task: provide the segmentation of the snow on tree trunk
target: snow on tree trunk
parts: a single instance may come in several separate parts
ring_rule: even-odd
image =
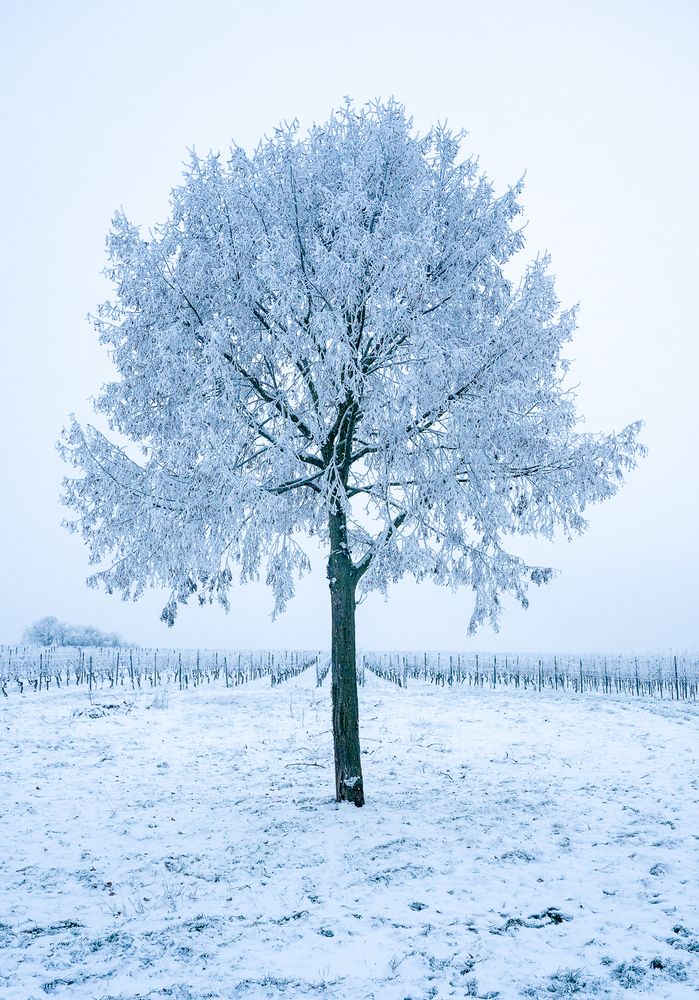
[[[331,552],[328,561],[328,571],[331,599],[332,714],[336,793],[336,801],[349,801],[360,807],[365,803],[361,765],[356,664],[356,574],[347,547],[346,519],[343,513],[330,515]]]

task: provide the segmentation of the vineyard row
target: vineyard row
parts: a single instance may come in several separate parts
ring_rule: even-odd
[[[493,688],[502,686],[535,691],[550,690],[599,693],[696,700],[699,689],[699,661],[696,657],[660,656],[649,657],[559,656],[514,655],[508,656],[465,654],[366,653],[361,656],[359,668],[361,682],[365,669],[404,688],[410,679],[443,686],[464,685]]]
[[[221,652],[217,651],[128,648],[124,649],[100,648],[79,649],[60,647],[0,647],[0,689],[6,697],[13,688],[21,693],[26,690],[45,691],[52,687],[85,686],[89,690],[123,688],[135,690],[172,683],[182,689],[215,683],[233,687],[269,676],[272,687],[282,683],[315,665],[317,682],[321,683],[328,669],[327,657],[320,653],[305,651],[277,651]]]
[[[328,654],[314,651],[222,651],[125,648],[0,647],[0,691],[7,697],[11,691],[40,691],[74,685],[86,687],[89,691],[108,688],[137,689],[173,684],[181,689],[215,683],[231,687],[268,677],[274,687],[315,666],[316,684],[321,686],[331,666]],[[463,685],[482,688],[510,687],[533,691],[554,690],[696,700],[699,689],[699,659],[692,656],[559,656],[422,653],[363,653],[358,656],[358,679],[362,685],[367,670],[404,688],[412,680],[444,686]]]

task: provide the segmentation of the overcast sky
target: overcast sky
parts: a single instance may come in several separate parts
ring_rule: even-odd
[[[131,220],[147,227],[167,217],[169,191],[179,181],[187,150],[227,149],[232,139],[249,149],[280,120],[323,121],[347,94],[359,101],[395,95],[423,130],[438,119],[469,130],[468,148],[500,190],[526,173],[527,256],[549,250],[562,303],[580,303],[579,329],[569,350],[586,430],[611,432],[641,417],[649,454],[616,498],[591,511],[588,533],[568,544],[528,543],[523,552],[562,571],[550,586],[532,592],[529,611],[509,603],[498,636],[487,629],[467,639],[472,594],[401,583],[387,601],[373,596],[359,608],[359,643],[365,648],[481,649],[531,651],[667,651],[699,648],[699,473],[697,305],[699,5],[695,0],[571,2],[556,0],[306,2],[139,0],[1,0],[0,9],[2,263],[1,334],[0,642],[14,642],[28,623],[44,614],[114,630],[143,645],[328,647],[329,601],[321,556],[283,618],[271,623],[272,596],[260,585],[234,590],[230,615],[214,608],[184,608],[173,631],[157,620],[164,598],[156,592],[134,605],[86,588],[87,556],[80,540],[61,528],[60,481],[65,472],[54,446],[70,412],[89,419],[89,401],[111,371],[85,315],[110,293],[103,277],[104,240],[114,210],[122,205]]]

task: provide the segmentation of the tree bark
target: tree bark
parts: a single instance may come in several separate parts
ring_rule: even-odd
[[[331,550],[328,562],[328,572],[331,600],[331,619],[332,713],[336,791],[336,800],[353,802],[357,806],[364,805],[364,794],[360,752],[356,660],[355,612],[356,608],[356,574],[347,545],[346,518],[343,511],[330,514],[330,534]]]

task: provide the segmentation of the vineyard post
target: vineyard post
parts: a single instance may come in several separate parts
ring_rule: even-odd
[[[675,685],[676,697],[678,701],[680,697],[679,690],[678,670],[677,661],[677,657],[675,654],[673,658],[674,662],[674,669]]]

